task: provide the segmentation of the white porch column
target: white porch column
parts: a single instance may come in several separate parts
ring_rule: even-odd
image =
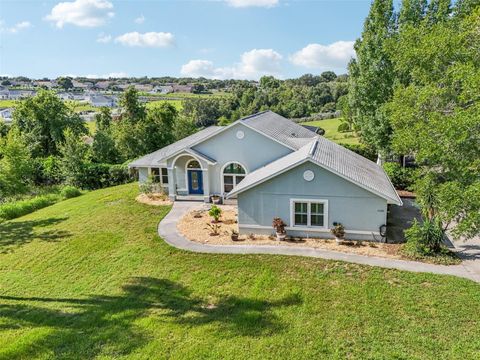
[[[208,203],[209,201],[210,203],[210,188],[209,173],[210,167],[211,166],[207,165],[205,167],[204,165],[204,170],[202,171],[203,175],[203,180],[204,198],[204,202]]]
[[[168,181],[169,179],[168,186],[169,196],[170,200],[175,201],[176,193],[176,181],[174,168],[167,168],[168,176]]]

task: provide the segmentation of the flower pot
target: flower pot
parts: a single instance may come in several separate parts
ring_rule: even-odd
[[[281,241],[285,239],[286,237],[286,233],[278,233],[277,231],[276,236],[278,241]]]
[[[221,197],[219,196],[213,196],[211,197],[212,203],[217,205],[221,203]]]
[[[343,240],[343,238],[335,237],[336,244],[338,245],[342,244]]]
[[[239,235],[237,234],[235,235],[231,235],[231,240],[234,241],[238,241],[239,237]]]

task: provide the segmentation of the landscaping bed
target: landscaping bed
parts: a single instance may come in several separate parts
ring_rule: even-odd
[[[297,238],[288,238],[284,241],[278,241],[274,236],[260,235],[257,234],[239,235],[238,242],[231,239],[231,230],[238,231],[237,216],[236,207],[225,205],[219,206],[222,210],[221,220],[218,224],[220,227],[218,235],[213,235],[207,224],[211,223],[212,218],[208,215],[208,209],[203,206],[188,212],[179,222],[177,226],[181,234],[191,241],[207,244],[220,245],[263,245],[286,246],[306,247],[344,252],[370,256],[375,256],[396,259],[407,259],[401,252],[402,244],[389,244],[366,241],[350,241],[344,240],[341,244],[337,244],[335,240],[331,239]]]

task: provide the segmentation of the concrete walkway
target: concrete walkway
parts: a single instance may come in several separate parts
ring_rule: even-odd
[[[461,265],[455,265],[449,266],[428,264],[419,262],[358,255],[340,252],[304,247],[257,245],[211,245],[194,242],[188,240],[180,234],[177,229],[177,223],[191,208],[200,206],[198,202],[186,202],[177,201],[164,219],[159,223],[158,230],[159,235],[169,244],[174,247],[185,250],[202,253],[231,254],[263,254],[286,255],[304,256],[343,261],[366,265],[417,272],[423,272],[446,275],[452,275],[469,279],[480,283],[480,268],[478,273],[472,268]]]

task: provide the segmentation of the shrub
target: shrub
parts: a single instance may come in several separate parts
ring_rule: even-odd
[[[382,165],[385,171],[391,180],[395,188],[402,190],[410,188],[413,184],[415,180],[416,174],[415,169],[402,167],[399,163],[389,162]]]
[[[439,253],[441,249],[444,236],[444,233],[441,225],[439,221],[434,218],[432,219],[425,219],[421,225],[415,218],[413,225],[409,229],[405,230],[405,235],[407,242],[405,249],[406,252],[412,255],[429,255]]]
[[[280,218],[279,217],[275,217],[272,222],[272,227],[275,229],[276,233],[283,234],[287,233],[286,232],[285,227],[286,227],[286,223]]]
[[[81,195],[81,191],[77,188],[73,186],[67,185],[61,191],[61,193],[60,193],[63,198],[68,199],[80,196]]]
[[[213,204],[209,211],[209,215],[213,218],[215,223],[216,223],[219,221],[222,211],[218,206],[214,205]]]
[[[377,155],[376,151],[372,148],[361,144],[342,144],[342,146],[370,160],[375,162],[377,159]]]
[[[8,220],[16,218],[33,212],[37,210],[51,205],[55,203],[60,199],[58,195],[54,194],[49,194],[51,195],[38,196],[34,198],[30,199],[7,203],[0,205],[0,220]]]
[[[114,165],[98,163],[86,163],[82,170],[82,173],[79,179],[79,185],[83,188],[92,190],[106,187],[124,184],[133,180],[126,165]]]
[[[342,122],[338,127],[337,129],[339,133],[340,132],[343,133],[343,132],[347,132],[351,131],[350,126],[347,122]]]
[[[140,192],[146,195],[151,198],[153,197],[153,194],[164,194],[164,191],[160,183],[154,181],[154,177],[153,176],[149,176],[146,181],[141,183],[140,186]]]
[[[336,223],[332,229],[330,230],[333,235],[337,238],[339,239],[343,239],[345,235],[345,230],[344,226],[340,223]]]

